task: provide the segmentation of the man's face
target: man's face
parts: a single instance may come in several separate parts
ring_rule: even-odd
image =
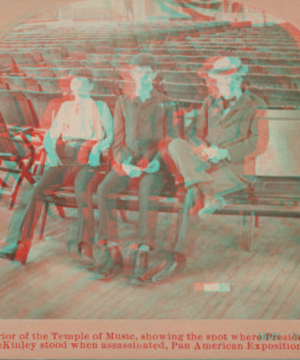
[[[208,77],[206,80],[206,85],[208,89],[208,91],[213,97],[217,99],[217,98],[221,97],[221,95],[219,89],[217,85],[217,81]]]
[[[76,77],[71,80],[70,87],[71,90],[74,95],[80,95],[87,94],[89,93],[91,89],[91,85],[89,81],[86,77]]]
[[[216,79],[215,85],[218,89],[219,93],[226,99],[230,99],[233,96],[237,89],[240,89],[243,80],[242,76],[231,76],[225,77],[226,76],[221,76]]]
[[[155,73],[150,66],[141,66],[136,65],[132,66],[130,71],[132,79],[134,80],[136,87],[136,92],[139,93],[142,91],[152,92],[151,91],[153,88],[153,81],[156,75]]]

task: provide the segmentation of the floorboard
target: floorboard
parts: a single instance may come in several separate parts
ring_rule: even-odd
[[[300,265],[299,219],[260,218],[260,226],[255,231],[255,241],[252,253],[240,251],[238,247],[240,220],[238,216],[208,216],[204,219],[189,218],[186,251],[188,255],[188,267],[171,282],[158,285],[152,284],[139,288],[130,286],[123,282],[121,274],[109,282],[102,282],[95,279],[92,273],[83,268],[75,258],[71,258],[65,246],[76,230],[77,215],[75,210],[68,210],[66,219],[61,219],[53,207],[52,215],[48,216],[44,240],[35,240],[26,265],[0,260],[0,318],[5,319],[296,319],[300,318],[299,285],[298,277]],[[167,246],[173,235],[174,215],[160,214],[156,235],[158,246]],[[137,236],[138,232],[135,225],[123,223],[119,220],[111,225],[117,228],[122,252],[126,243]],[[5,241],[10,220],[13,212],[7,210],[8,202],[3,198],[0,204],[0,244]],[[230,292],[206,292],[194,290],[194,283],[210,283],[213,282],[230,284]],[[128,213],[130,220],[137,220],[137,213]]]

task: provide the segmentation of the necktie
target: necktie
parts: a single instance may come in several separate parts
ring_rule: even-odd
[[[235,101],[236,103],[236,96],[234,96],[234,97],[230,99],[225,99],[223,96],[222,98],[224,110],[230,107],[232,103],[233,104]]]

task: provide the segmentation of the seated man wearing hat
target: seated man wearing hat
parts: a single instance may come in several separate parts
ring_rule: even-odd
[[[164,137],[165,115],[165,109],[162,98],[153,88],[153,81],[157,74],[153,71],[154,59],[151,55],[140,54],[133,57],[127,69],[120,69],[120,73],[124,80],[123,96],[117,101],[114,116],[114,129],[113,160],[112,169],[100,185],[98,189],[99,215],[100,223],[97,249],[94,253],[95,259],[100,252],[101,261],[96,259],[95,268],[99,279],[105,280],[114,276],[123,264],[121,253],[114,239],[108,239],[107,228],[107,195],[111,192],[133,185],[139,187],[139,237],[130,244],[128,248],[124,273],[126,281],[133,284],[142,284],[141,276],[147,270],[148,262],[148,252],[155,249],[155,234],[152,230],[155,224],[151,224],[151,229],[147,226],[150,222],[148,215],[148,199],[150,195],[159,195],[164,187],[164,176],[160,173],[161,159],[158,153],[158,143]]]
[[[251,183],[253,176],[247,175],[244,169],[245,156],[249,160],[262,142],[268,142],[267,136],[259,136],[256,115],[256,108],[261,107],[266,107],[264,101],[248,91],[243,92],[241,86],[243,79],[249,68],[241,64],[240,58],[230,57],[214,57],[206,60],[197,75],[205,76],[209,94],[195,120],[186,130],[186,139],[174,139],[168,145],[169,167],[175,169],[175,173],[180,174],[188,190],[186,202],[191,216],[197,214],[201,217],[205,214],[211,214],[225,205],[224,196],[231,193],[247,188]],[[178,244],[176,250],[181,251],[182,244]]]
[[[206,77],[206,82],[210,93],[204,102],[200,112],[197,116],[196,121],[189,126],[186,131],[187,140],[175,139],[169,145],[169,153],[179,172],[183,177],[185,186],[189,188],[188,195],[191,207],[190,214],[198,212],[199,217],[206,213],[212,213],[225,205],[224,196],[231,193],[247,188],[252,179],[245,174],[244,167],[245,157],[251,155],[258,146],[258,132],[256,116],[256,107],[266,107],[264,101],[247,91],[243,92],[241,88],[243,77],[249,69],[241,63],[240,58],[230,57],[221,58],[209,58],[203,65],[198,74]],[[201,192],[205,197],[205,205],[201,209]]]
[[[106,110],[100,115],[97,105],[89,95],[93,85],[91,72],[85,69],[80,69],[71,73],[70,88],[72,95],[68,100],[62,103],[44,139],[44,147],[46,151],[48,168],[43,174],[33,189],[23,191],[19,208],[16,210],[9,228],[7,244],[0,252],[0,258],[16,261],[25,264],[30,249],[35,227],[38,221],[42,206],[41,201],[45,190],[54,185],[68,185],[73,182],[74,184],[79,215],[77,237],[78,242],[83,241],[83,197],[88,185],[97,173],[100,165],[100,154],[109,148],[113,138],[112,119],[109,109],[103,104]]]

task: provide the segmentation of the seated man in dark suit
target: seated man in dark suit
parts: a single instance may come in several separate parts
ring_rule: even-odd
[[[105,280],[114,276],[122,263],[122,256],[115,241],[108,241],[106,212],[107,208],[107,194],[121,188],[126,188],[133,183],[139,188],[139,208],[140,212],[139,223],[139,238],[130,245],[128,251],[128,259],[125,271],[129,282],[136,284],[142,283],[141,276],[148,268],[148,252],[155,249],[155,234],[149,232],[148,205],[149,195],[160,194],[164,186],[164,176],[159,172],[161,165],[161,159],[158,153],[158,143],[164,137],[165,115],[165,109],[161,95],[153,90],[153,81],[156,75],[153,70],[154,60],[153,56],[140,54],[133,57],[128,70],[120,70],[122,77],[127,80],[129,74],[131,82],[126,81],[123,88],[124,95],[117,101],[114,118],[114,135],[113,153],[114,159],[111,172],[106,177],[100,185],[98,189],[100,228],[98,241],[105,259],[98,264],[98,278]]]

